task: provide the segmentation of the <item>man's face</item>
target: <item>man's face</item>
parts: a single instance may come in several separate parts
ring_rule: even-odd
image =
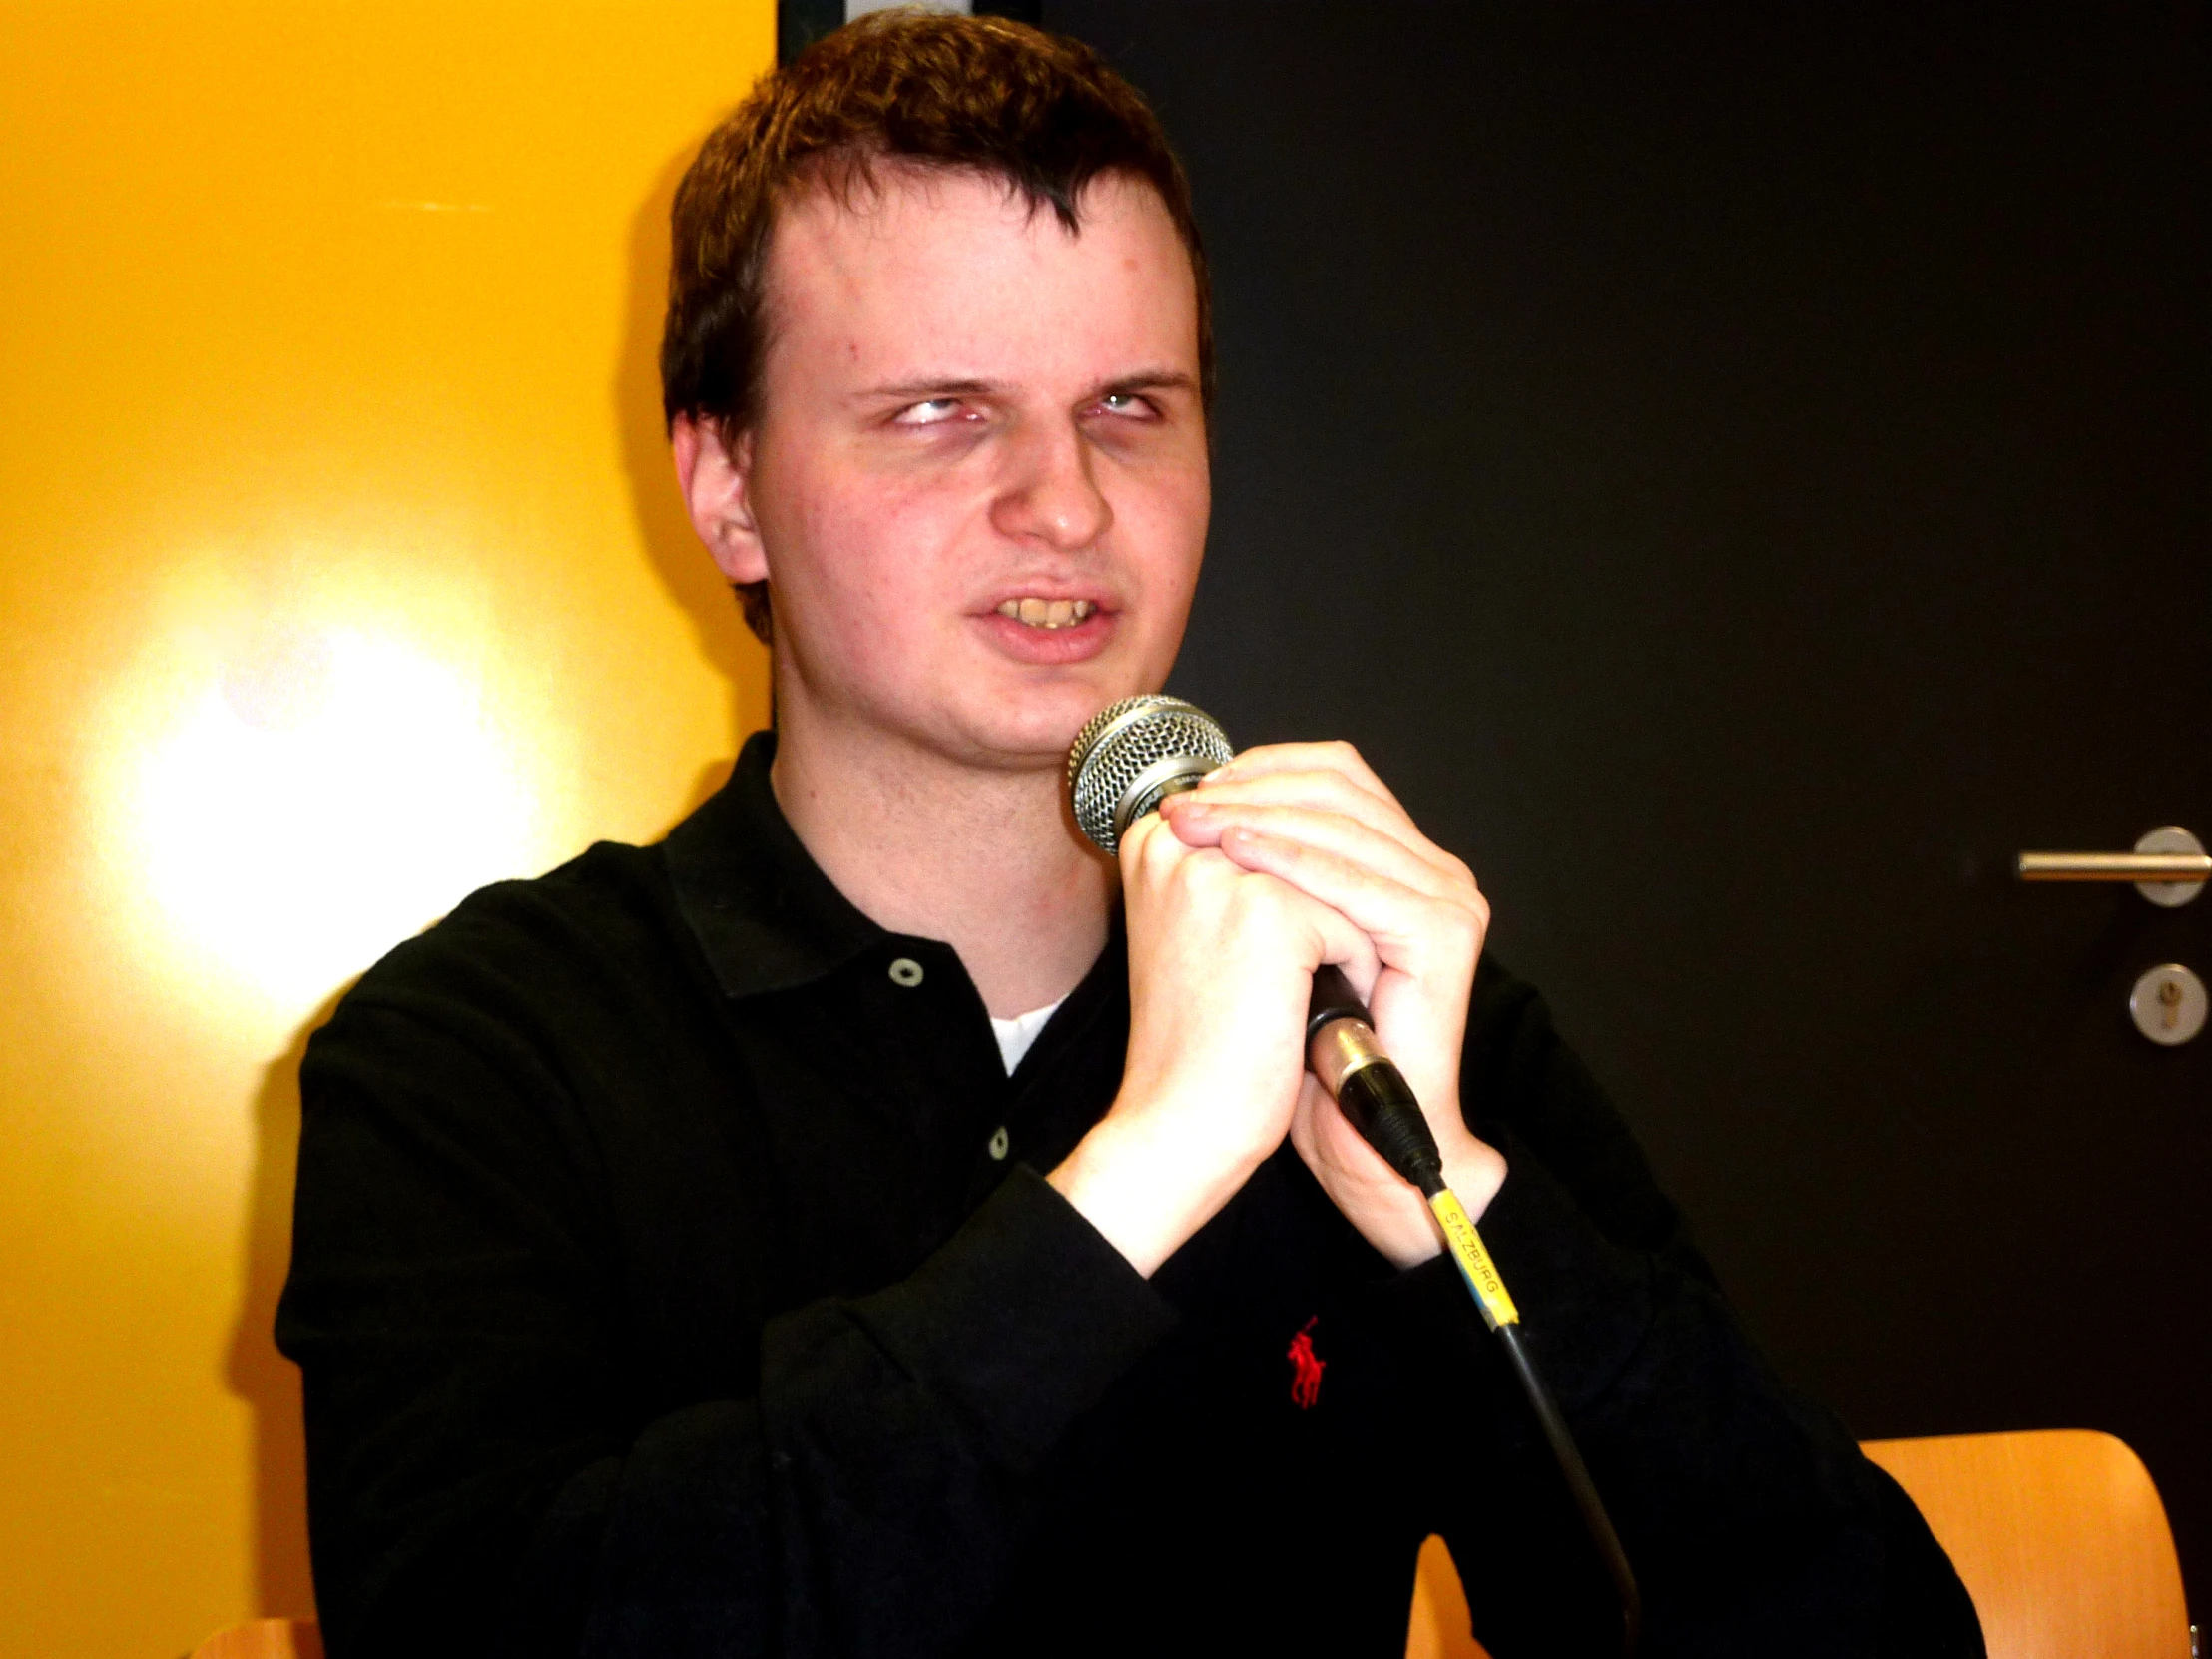
[[[989,178],[885,167],[849,208],[815,190],[782,214],[771,249],[767,286],[770,333],[758,422],[749,438],[747,501],[775,601],[781,697],[806,704],[818,730],[892,735],[966,763],[1002,767],[1056,763],[1082,722],[1105,702],[1162,684],[1177,653],[1200,563],[1211,503],[1191,263],[1155,190],[1115,175],[1084,195],[1079,236]]]

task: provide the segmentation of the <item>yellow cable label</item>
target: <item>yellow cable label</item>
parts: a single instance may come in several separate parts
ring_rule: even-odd
[[[1445,1188],[1428,1201],[1443,1230],[1447,1245],[1476,1299],[1489,1330],[1518,1322],[1520,1316],[1472,1221],[1455,1195]]]

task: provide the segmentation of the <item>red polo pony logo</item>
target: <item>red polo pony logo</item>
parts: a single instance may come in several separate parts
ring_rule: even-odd
[[[1311,1409],[1316,1403],[1327,1363],[1315,1354],[1311,1335],[1318,1321],[1318,1315],[1309,1320],[1292,1341],[1287,1352],[1294,1373],[1291,1387],[1291,1397],[1295,1405],[1302,1410]]]

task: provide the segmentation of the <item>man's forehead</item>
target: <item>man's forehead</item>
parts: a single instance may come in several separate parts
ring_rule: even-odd
[[[1093,180],[1077,200],[1079,227],[1068,228],[1047,202],[1032,203],[1015,184],[995,175],[877,160],[867,177],[825,177],[782,205],[770,247],[764,287],[774,332],[862,323],[866,329],[844,342],[854,356],[873,346],[895,348],[899,335],[926,325],[984,337],[1017,329],[1023,320],[1161,334],[1158,299],[1180,287],[1195,301],[1195,281],[1187,253],[1156,190],[1142,179],[1116,173]]]

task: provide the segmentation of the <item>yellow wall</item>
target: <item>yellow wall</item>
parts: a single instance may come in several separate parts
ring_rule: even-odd
[[[174,1656],[225,1622],[308,1608],[294,1377],[267,1337],[284,1258],[299,1042],[350,975],[483,880],[545,868],[597,837],[650,838],[669,826],[766,711],[765,665],[682,521],[657,424],[652,366],[667,197],[690,147],[771,58],[769,0],[516,2],[0,0],[0,1654]]]

